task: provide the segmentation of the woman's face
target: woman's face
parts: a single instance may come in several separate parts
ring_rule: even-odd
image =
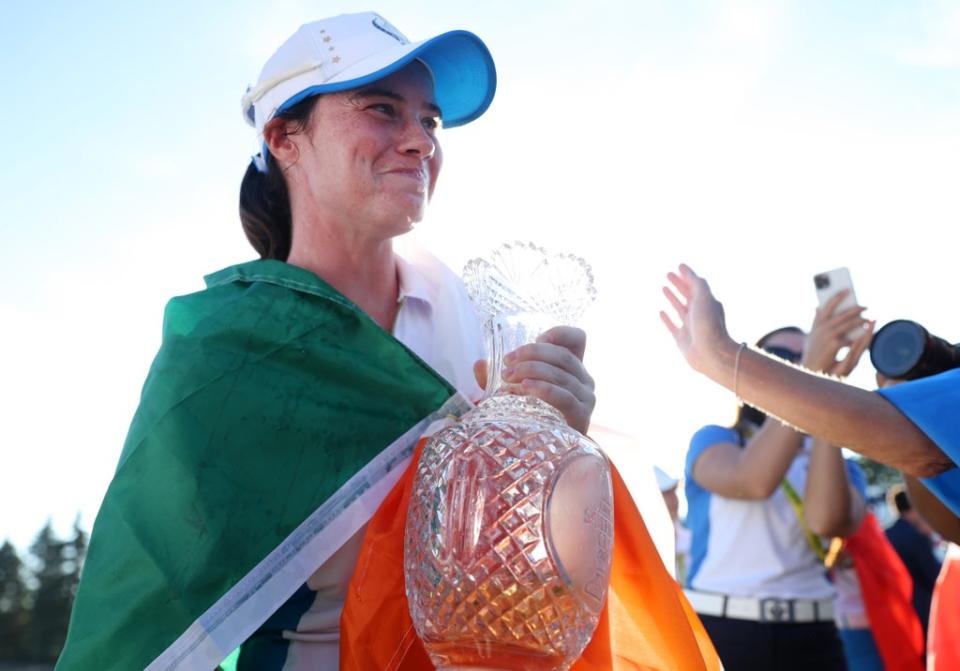
[[[392,75],[359,89],[320,96],[312,112],[305,131],[288,137],[297,144],[298,158],[288,173],[288,182],[292,181],[291,198],[303,200],[309,218],[317,217],[342,224],[353,234],[386,239],[406,232],[422,218],[440,170],[442,159],[436,136],[440,121],[440,111],[434,99],[432,78],[422,63],[414,62]]]

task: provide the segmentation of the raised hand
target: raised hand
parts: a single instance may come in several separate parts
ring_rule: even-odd
[[[837,308],[849,290],[844,290],[839,292],[817,311],[809,334],[806,340],[803,357],[801,363],[806,368],[838,377],[845,377],[850,374],[871,342],[875,322],[862,318],[862,313],[866,308],[858,305],[838,312]],[[840,350],[848,346],[848,352],[841,358],[837,358]],[[850,334],[859,330],[860,334],[851,339]]]
[[[660,312],[661,320],[674,338],[678,347],[691,367],[701,372],[706,372],[714,358],[722,349],[736,347],[726,330],[723,306],[713,295],[707,282],[686,265],[681,264],[677,272],[668,272],[667,279],[672,286],[663,286],[663,293],[675,311],[679,325],[664,311]]]

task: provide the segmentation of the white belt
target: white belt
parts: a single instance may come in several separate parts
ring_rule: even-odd
[[[691,590],[683,590],[694,610],[699,614],[763,622],[786,623],[802,623],[834,621],[832,599],[819,600],[740,597],[721,594]]]

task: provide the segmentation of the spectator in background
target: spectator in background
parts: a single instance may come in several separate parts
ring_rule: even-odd
[[[852,558],[846,552],[842,552],[831,573],[832,582],[837,595],[834,605],[835,622],[842,641],[847,662],[848,671],[884,671],[881,657],[870,628],[870,623],[861,587]]]
[[[657,482],[672,522],[674,530],[675,548],[675,577],[681,585],[685,583],[691,539],[691,532],[679,521],[679,499],[677,491],[679,480],[658,467],[654,466]]]
[[[917,506],[931,524],[944,538],[960,543],[960,423],[955,409],[960,398],[960,368],[874,393],[815,374],[819,372],[787,365],[733,340],[727,332],[723,307],[711,292],[708,283],[685,264],[669,274],[663,292],[675,312],[678,324],[663,310],[660,316],[688,363],[695,370],[733,391],[736,395],[804,431],[915,476],[944,504],[935,520],[918,502]],[[868,345],[859,338],[849,343],[851,350]]]
[[[862,474],[845,463],[838,449],[767,417],[757,409],[743,405],[734,427],[706,426],[692,438],[686,466],[687,519],[693,536],[686,594],[711,637],[727,670],[793,669],[846,670],[844,653],[833,618],[834,589],[826,576],[823,537],[851,535],[859,526],[865,511]],[[837,312],[838,299],[819,310],[809,337],[796,327],[779,328],[760,339],[757,346],[768,354],[843,377],[854,368],[869,339],[869,329],[840,361],[837,353],[847,344],[844,337],[853,327],[866,325],[858,308]]]
[[[896,522],[886,530],[887,537],[906,567],[913,580],[913,604],[925,632],[927,632],[932,594],[942,564],[934,554],[933,530],[913,508],[904,486],[898,484],[888,491],[887,502],[892,512],[898,516]]]
[[[676,522],[679,514],[679,499],[677,491],[679,480],[671,476],[666,471],[656,466],[654,468],[657,481],[659,488],[672,521]]]

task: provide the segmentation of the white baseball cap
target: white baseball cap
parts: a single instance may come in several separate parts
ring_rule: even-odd
[[[249,88],[242,100],[244,118],[262,134],[264,126],[277,113],[310,96],[355,88],[382,79],[416,60],[425,64],[433,76],[437,103],[440,108],[445,128],[461,125],[476,119],[489,107],[495,93],[496,75],[493,60],[486,46],[475,34],[460,30],[447,32],[427,40],[412,43],[384,18],[372,12],[336,16],[303,25],[282,45],[266,63],[255,86]]]
[[[671,476],[666,472],[657,466],[654,466],[656,477],[660,491],[663,492],[669,491],[678,485],[679,481],[678,479]]]

